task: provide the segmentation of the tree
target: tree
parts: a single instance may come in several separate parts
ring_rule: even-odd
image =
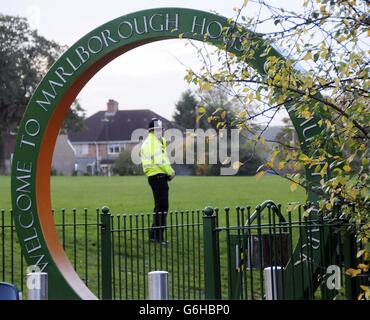
[[[29,28],[27,21],[23,18],[4,15],[0,15],[0,40],[1,44],[0,53],[0,171],[4,163],[3,137],[6,132],[14,128],[17,124],[33,91],[40,80],[45,70],[56,58],[61,48],[56,43],[48,41]]]
[[[85,121],[84,123],[85,115],[85,110],[81,105],[77,98],[73,103],[64,122],[62,127],[62,131],[63,133],[72,132],[77,132],[83,130],[85,127]]]
[[[198,110],[198,116],[197,120],[199,127],[205,129],[212,128],[217,131],[221,128],[228,129],[235,128],[235,113],[238,107],[235,101],[229,96],[227,91],[223,88],[217,87],[210,87],[206,89],[200,88],[198,95],[200,99],[200,104]]]
[[[186,129],[191,129],[195,128],[196,124],[196,114],[197,116],[196,110],[199,103],[195,96],[192,94],[191,90],[186,90],[188,91],[183,92],[180,99],[175,106],[175,112],[173,116],[175,123],[181,126]]]
[[[277,155],[275,159],[274,167],[276,167],[280,174],[299,172],[300,174],[304,174],[304,168],[301,163],[297,162],[290,158],[290,151],[294,150],[299,148],[298,137],[294,127],[290,119],[288,118],[283,118],[283,122],[285,125],[280,132],[277,133],[273,146],[274,150],[276,151]]]
[[[4,162],[3,137],[6,132],[15,131],[29,100],[38,84],[49,68],[65,48],[56,42],[48,40],[38,34],[36,30],[31,29],[26,19],[24,18],[0,14],[0,41],[1,45],[0,50],[0,171],[2,170]],[[81,118],[80,113],[84,111],[76,101],[66,121],[67,128],[71,128],[75,126],[79,127],[81,123]]]
[[[357,254],[364,262],[356,273],[365,273],[369,268],[370,259],[369,170],[369,142],[370,107],[369,96],[370,82],[369,77],[370,65],[368,40],[370,23],[369,9],[369,1],[363,0],[304,0],[303,12],[296,12],[273,6],[263,0],[251,3],[257,7],[258,16],[248,16],[245,10],[248,0],[242,8],[236,10],[237,14],[236,19],[230,21],[222,36],[225,43],[215,50],[215,54],[220,62],[217,67],[209,65],[210,58],[205,54],[202,67],[199,71],[189,70],[185,78],[200,87],[233,86],[234,96],[243,102],[244,110],[237,116],[245,120],[238,123],[239,127],[254,130],[249,123],[263,114],[272,120],[278,111],[285,106],[295,106],[289,112],[300,118],[308,120],[315,115],[320,115],[318,133],[306,147],[280,144],[280,148],[273,151],[270,158],[260,170],[272,170],[278,173],[287,163],[299,166],[308,166],[321,177],[319,188],[314,188],[305,176],[299,172],[282,174],[285,178],[291,181],[292,191],[299,185],[318,196],[320,201],[314,204],[327,216],[332,215],[334,204],[340,204],[343,217],[356,224],[359,239],[362,243],[364,249]],[[241,54],[237,55],[228,52],[230,42],[242,35]],[[263,68],[263,72],[256,73],[255,54],[267,57],[267,61]],[[271,54],[271,44],[281,52],[284,58]],[[370,298],[370,288],[366,287],[363,297]],[[255,131],[256,141],[262,139],[261,131]],[[253,33],[247,30],[270,30],[264,33]],[[266,127],[272,122],[268,120]],[[277,163],[277,157],[282,157]]]
[[[129,150],[125,150],[120,153],[118,157],[113,164],[112,168],[113,174],[122,176],[129,175],[142,175],[143,173],[141,166],[133,163],[131,157],[131,153]]]
[[[243,140],[240,146],[239,153],[239,161],[244,165],[241,165],[237,173],[237,175],[253,176],[261,165],[263,165],[266,160],[263,155],[267,153],[267,148],[261,145],[255,146],[248,140]]]

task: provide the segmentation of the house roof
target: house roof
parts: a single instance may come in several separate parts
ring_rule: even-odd
[[[86,128],[79,132],[73,132],[69,133],[69,138],[71,142],[92,142],[115,141],[124,141],[131,140],[131,135],[134,130],[140,128],[146,129],[149,121],[153,118],[157,118],[162,120],[164,128],[175,128],[183,130],[183,128],[148,109],[142,109],[138,110],[119,110],[114,114],[107,114],[106,111],[100,111],[94,114],[85,120],[85,126]]]

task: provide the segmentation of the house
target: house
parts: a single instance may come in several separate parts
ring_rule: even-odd
[[[110,99],[107,104],[106,110],[97,112],[85,120],[85,129],[79,132],[69,133],[69,139],[75,150],[76,164],[77,174],[82,175],[86,174],[93,175],[112,175],[111,168],[114,162],[122,151],[127,150],[131,150],[133,146],[137,145],[140,141],[132,141],[131,136],[134,130],[141,128],[146,129],[149,121],[153,118],[161,119],[165,128],[176,128],[182,130],[182,128],[152,111],[148,109],[132,110],[119,110],[119,106],[117,101]]]
[[[52,162],[52,173],[56,175],[61,175],[68,176],[74,174],[75,170],[75,151],[66,134],[59,134],[57,138],[56,144],[54,150]]]
[[[67,134],[59,134],[57,138],[52,161],[52,174],[57,175],[73,175],[75,168],[75,151],[69,140]],[[4,157],[4,164],[5,174],[10,174],[11,169],[11,165],[16,141],[16,132],[12,131],[7,132],[3,137]]]

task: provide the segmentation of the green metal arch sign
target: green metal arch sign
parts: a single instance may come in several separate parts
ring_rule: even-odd
[[[222,36],[222,28],[228,26],[228,19],[206,12],[182,8],[158,8],[133,13],[115,19],[95,29],[83,37],[67,50],[50,69],[39,85],[28,105],[20,124],[12,166],[11,190],[16,229],[28,265],[36,265],[49,276],[49,299],[96,299],[95,295],[89,290],[74,270],[60,243],[52,215],[50,189],[50,176],[52,156],[57,136],[65,116],[70,106],[84,85],[103,67],[115,58],[128,51],[151,42],[182,37],[207,42],[216,45],[222,45],[225,41]],[[294,110],[290,109],[289,113],[303,147],[320,131],[317,123],[319,119],[315,116],[309,119],[302,119],[295,116]],[[248,63],[263,75],[267,56],[261,57],[261,51],[257,50],[254,59]],[[228,44],[229,51],[239,55],[242,50],[242,35]],[[308,168],[306,172],[311,183],[315,184],[319,179]],[[273,47],[269,55],[281,56]],[[313,195],[309,194],[309,200],[314,200]]]

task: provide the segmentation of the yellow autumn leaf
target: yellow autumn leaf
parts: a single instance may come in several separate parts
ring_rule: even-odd
[[[187,74],[184,78],[187,82],[191,82],[193,78],[193,73],[190,69]]]
[[[238,170],[243,164],[243,163],[239,161],[235,161],[237,162],[234,162],[232,166],[234,170]]]
[[[343,167],[343,170],[346,172],[350,172],[351,171],[351,167],[347,164]]]
[[[274,166],[273,162],[271,161],[269,161],[265,163],[265,167],[269,168],[273,168]]]
[[[357,267],[365,272],[367,272],[369,269],[369,265],[367,264],[360,263]]]
[[[360,287],[364,292],[369,293],[370,293],[370,287],[368,286],[360,285]]]
[[[265,139],[262,135],[261,140],[261,144],[264,145],[265,145]]]
[[[256,181],[259,181],[266,172],[265,171],[261,171],[257,173],[255,177],[256,177]]]
[[[357,253],[356,257],[359,258],[360,257],[365,253],[366,249],[361,249],[363,250],[359,250]]]
[[[308,156],[304,154],[300,154],[299,156],[299,160],[305,162],[310,162],[311,160]]]
[[[347,269],[345,273],[350,276],[352,277],[356,277],[357,275],[361,274],[361,270],[360,269],[356,269],[350,268],[348,269]]]
[[[328,163],[327,161],[321,170],[320,173],[321,177],[324,177],[327,172],[328,164]]]
[[[299,185],[295,182],[292,182],[290,186],[290,190],[291,192],[295,192],[298,186]]]
[[[302,115],[305,119],[309,119],[312,115],[312,113],[307,110],[303,110],[305,111],[302,111]]]
[[[210,83],[206,81],[205,81],[201,83],[200,88],[200,92],[211,90],[213,87],[214,86]]]
[[[344,41],[345,39],[346,41],[346,37],[343,35],[341,35],[341,36],[337,38],[337,41],[340,43]]]
[[[196,117],[196,123],[199,123],[200,119],[202,118],[203,114],[199,115]]]
[[[285,165],[285,161],[280,161],[278,165],[278,170],[280,170],[284,169]]]
[[[245,111],[243,111],[239,113],[239,117],[241,118],[245,118],[247,114],[247,112]]]
[[[197,109],[198,113],[205,113],[206,111],[207,110],[203,107],[198,107]]]
[[[312,60],[312,55],[311,51],[309,51],[304,55],[303,60],[307,61],[308,60]]]
[[[261,95],[260,91],[257,91],[256,94],[256,99],[259,101],[261,101]]]

